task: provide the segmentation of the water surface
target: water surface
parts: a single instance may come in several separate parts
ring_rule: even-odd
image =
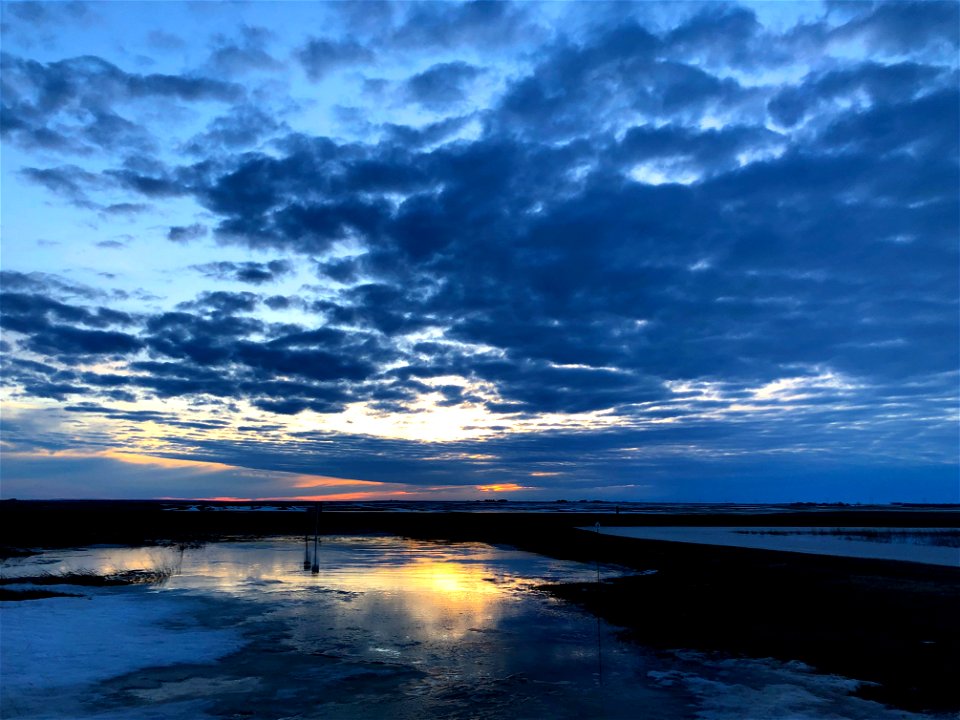
[[[652,540],[748,548],[833,556],[891,560],[955,567],[960,567],[960,548],[951,545],[958,535],[956,528],[831,528],[809,527],[725,527],[679,526],[675,527],[600,527],[599,532],[606,535]],[[595,528],[581,528],[594,533]]]
[[[848,695],[858,684],[853,680],[819,675],[803,665],[684,652],[656,653],[618,639],[616,629],[535,589],[541,582],[596,581],[598,567],[477,543],[438,543],[387,537],[327,537],[314,555],[312,542],[283,539],[215,543],[195,548],[80,548],[6,562],[5,576],[85,570],[107,573],[147,569],[170,573],[163,586],[83,589],[86,597],[3,603],[3,718],[339,718],[641,718],[850,718],[854,720],[909,717]],[[616,573],[616,568],[600,566],[603,577]]]

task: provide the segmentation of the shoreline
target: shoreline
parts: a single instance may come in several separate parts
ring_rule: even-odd
[[[960,674],[960,570],[940,566],[660,541],[600,537],[596,553],[602,562],[611,558],[636,570],[657,571],[604,579],[600,582],[543,586],[544,591],[582,607],[623,629],[624,636],[642,645],[663,650],[688,649],[747,657],[800,661],[825,674],[836,674],[864,682],[855,695],[909,711],[960,712],[956,679]]]
[[[659,540],[699,545],[761,549],[812,555],[885,560],[960,568],[960,530],[949,528],[831,528],[806,526],[790,527],[764,527],[731,525],[715,527],[636,527],[606,526],[597,530],[585,527],[577,528],[585,532],[599,532],[605,536],[633,539]],[[925,534],[930,538],[939,535],[943,545],[908,542],[905,537]],[[877,535],[885,539],[872,540],[860,539],[869,535]],[[899,543],[895,541],[900,534],[905,539]]]
[[[556,512],[490,509],[499,503],[477,503],[478,511],[448,510],[416,512],[390,509],[345,509],[351,505],[326,502],[322,506],[320,529],[323,534],[378,532],[494,542],[533,541],[539,533],[553,536],[575,527],[610,526],[656,527],[675,526],[714,527],[732,525],[747,527],[855,527],[960,528],[960,506],[864,508],[823,506],[803,509],[785,505],[780,511],[692,512],[634,513],[592,509],[588,503],[571,511],[567,505]],[[314,532],[316,503],[257,503],[274,511],[247,510],[249,503],[229,502],[89,500],[76,501],[66,500],[49,501],[0,499],[0,547],[59,547],[97,543],[147,543],[158,540],[190,540],[229,535],[299,535]],[[208,509],[189,510],[202,505]]]
[[[325,507],[321,517],[321,534],[385,534],[450,542],[471,541],[510,546],[548,556],[623,568],[628,574],[596,582],[541,586],[540,590],[584,608],[616,626],[632,641],[659,650],[686,649],[747,657],[802,661],[819,671],[864,681],[856,695],[909,711],[960,712],[960,695],[955,684],[960,668],[960,568],[884,560],[809,555],[779,551],[616,537],[574,529],[598,523],[623,526],[687,526],[957,527],[958,513],[949,511],[830,511],[698,516],[595,513],[484,513],[336,512]],[[167,512],[156,503],[43,503],[4,501],[0,544],[8,548],[59,547],[99,544],[147,544],[163,541],[210,541],[237,536],[313,535],[314,512]]]

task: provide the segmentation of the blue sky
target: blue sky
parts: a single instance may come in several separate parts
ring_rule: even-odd
[[[734,501],[959,501],[958,474],[958,3],[78,3],[2,4],[2,493],[4,497],[470,498]]]

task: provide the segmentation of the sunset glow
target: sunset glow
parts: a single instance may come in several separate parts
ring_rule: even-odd
[[[512,483],[505,483],[503,484],[499,484],[480,486],[476,488],[482,492],[511,492],[523,490],[528,490],[531,488]]]

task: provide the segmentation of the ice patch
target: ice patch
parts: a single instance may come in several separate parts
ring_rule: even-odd
[[[96,591],[83,598],[56,598],[4,603],[2,607],[2,630],[0,637],[0,661],[3,684],[3,718],[38,717],[52,692],[65,687],[94,683],[144,668],[189,663],[210,663],[243,647],[244,641],[238,631],[204,627],[191,621],[203,603],[174,593],[155,593],[141,586]]]
[[[681,687],[694,695],[698,705],[695,717],[699,720],[743,720],[746,716],[753,720],[918,720],[931,717],[894,709],[851,695],[863,682],[839,676],[819,674],[812,668],[800,662],[783,662],[771,659],[755,659],[733,658],[692,651],[674,651],[680,668],[664,671],[649,671],[647,676],[660,687]]]

